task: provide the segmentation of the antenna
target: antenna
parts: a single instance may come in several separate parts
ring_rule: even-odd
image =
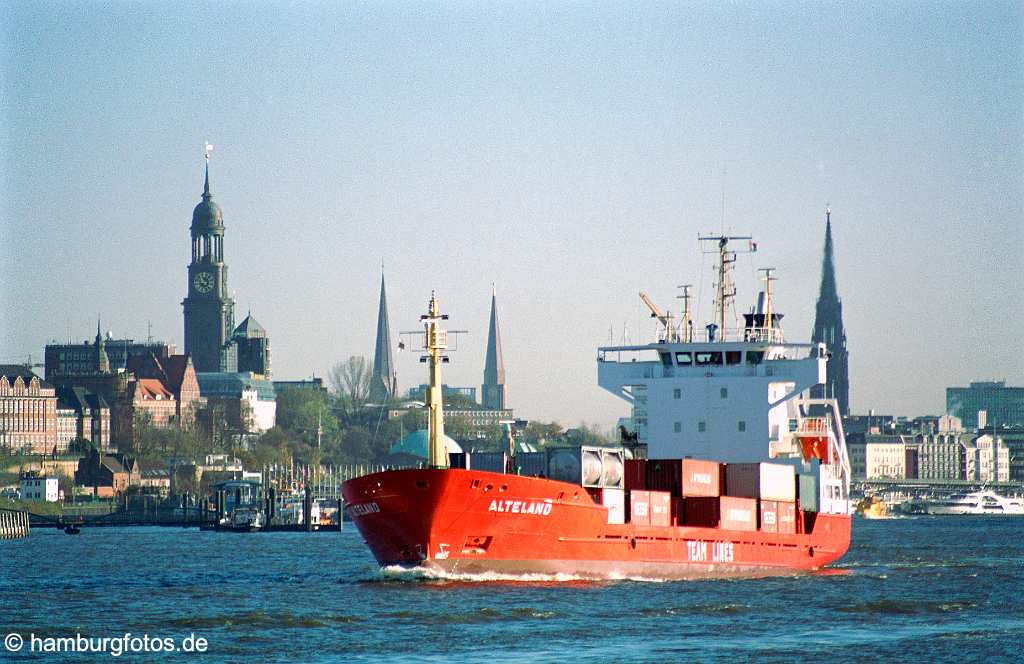
[[[718,265],[715,303],[716,307],[716,321],[708,327],[709,336],[708,341],[714,341],[716,325],[721,341],[727,340],[726,310],[735,297],[736,289],[732,282],[730,275],[731,265],[736,262],[737,253],[751,253],[756,252],[757,245],[753,241],[751,236],[728,236],[724,235],[718,235],[698,236],[699,242],[716,242],[717,249],[703,250],[704,254],[717,253],[719,258]],[[748,240],[748,250],[730,250],[728,246],[731,240]]]

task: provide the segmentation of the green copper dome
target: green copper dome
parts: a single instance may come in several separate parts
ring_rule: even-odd
[[[389,455],[407,455],[424,459],[428,459],[428,432],[425,428],[413,432],[407,435],[394,444],[389,451]],[[463,451],[456,441],[446,435],[444,438],[446,449],[448,453],[458,453]]]
[[[201,202],[194,208],[192,220],[192,229],[223,229],[223,221],[221,209],[212,199],[209,186],[209,169],[207,163],[204,188]]]

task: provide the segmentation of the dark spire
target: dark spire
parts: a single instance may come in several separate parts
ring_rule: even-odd
[[[211,197],[209,182],[209,161],[207,156],[205,164],[205,168],[204,191],[202,197],[208,201]]]
[[[110,373],[109,358],[105,349],[105,340],[102,334],[101,329],[100,317],[98,315],[97,320],[97,331],[94,343],[94,367],[97,373]]]
[[[392,353],[384,276],[382,271],[381,280],[378,317],[371,389],[371,399],[377,402],[383,403],[395,397],[397,390],[397,378]]]
[[[849,391],[848,354],[845,331],[842,318],[842,305],[837,289],[830,215],[830,209],[826,207],[826,227],[821,282],[811,343],[825,343],[831,355],[827,363],[827,373],[826,384],[812,389],[812,396],[817,398],[826,397],[837,399],[841,415],[849,415]]]
[[[482,404],[485,409],[502,409],[506,408],[507,393],[499,327],[496,300],[496,293],[492,285],[492,296],[489,329],[482,390]]]

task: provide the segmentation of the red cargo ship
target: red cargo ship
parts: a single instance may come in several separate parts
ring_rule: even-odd
[[[497,468],[474,468],[472,452],[462,457],[463,468],[451,468],[444,445],[440,371],[446,339],[434,295],[425,322],[424,346],[431,371],[427,397],[431,425],[428,468],[387,471],[352,479],[341,487],[349,513],[380,566],[422,567],[450,573],[561,574],[591,578],[696,578],[788,574],[820,568],[840,558],[850,545],[849,467],[839,413],[833,400],[805,398],[808,388],[825,380],[826,348],[782,341],[781,314],[771,312],[770,272],[766,288],[734,341],[725,327],[724,313],[707,329],[707,338],[695,342],[686,307],[679,328],[641,294],[664,327],[664,338],[650,345],[599,348],[599,383],[634,404],[638,446],[658,459],[630,459],[625,448],[556,448],[545,451],[543,462],[517,463],[514,445]],[[717,312],[723,312],[731,295],[728,267],[736,255],[726,249],[730,238],[718,237],[719,249]],[[725,402],[731,393],[737,398],[709,409],[709,395]],[[525,467],[546,469],[532,477],[518,474]],[[691,456],[714,456],[726,463],[685,458]]]

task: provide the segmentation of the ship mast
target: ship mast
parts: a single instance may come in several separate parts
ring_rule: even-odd
[[[719,341],[727,341],[727,330],[726,313],[729,302],[735,298],[736,289],[732,282],[730,274],[731,265],[736,262],[737,251],[727,249],[730,240],[746,240],[750,243],[748,250],[742,253],[751,253],[756,251],[756,244],[752,242],[752,236],[698,236],[700,242],[717,242],[717,250],[705,251],[705,253],[718,253],[717,279],[715,300],[716,312],[716,321],[712,324],[717,327]],[[709,332],[713,335],[712,329],[709,325]],[[708,341],[713,341],[710,335]]]
[[[676,297],[684,301],[680,329],[683,343],[692,343],[693,330],[690,309],[690,301],[691,297],[690,292],[691,284],[677,286],[683,290],[683,294]]]
[[[448,357],[441,353],[447,346],[447,331],[440,328],[439,322],[448,319],[448,315],[440,314],[436,294],[432,291],[427,314],[420,317],[425,326],[424,345],[427,355],[421,357],[421,361],[429,363],[429,383],[427,391],[428,420],[428,466],[432,468],[448,468],[449,462],[444,440],[444,424],[441,364],[448,361]]]
[[[765,283],[765,312],[764,324],[766,328],[766,336],[768,344],[773,342],[773,321],[771,283],[777,279],[772,274],[775,270],[774,266],[766,268],[760,268],[759,271],[764,273],[762,279]]]

